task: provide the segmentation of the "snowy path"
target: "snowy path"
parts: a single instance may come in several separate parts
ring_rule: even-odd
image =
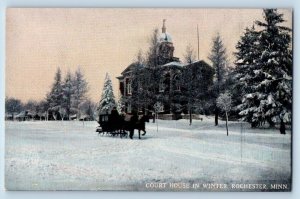
[[[215,127],[211,119],[205,117],[204,121],[194,121],[193,125],[189,126],[187,120],[173,121],[159,121],[158,133],[156,124],[147,123],[147,134],[141,140],[137,140],[137,131],[133,140],[104,136],[98,136],[95,131],[96,122],[65,122],[6,122],[6,180],[6,187],[10,190],[97,190],[147,190],[144,184],[156,182],[223,183],[273,183],[278,182],[289,183],[291,171],[291,134],[281,135],[276,130],[264,129],[250,129],[248,124],[243,124],[243,130],[241,135],[241,124],[233,122],[229,123],[229,136],[226,136],[224,124],[221,120],[219,127]]]

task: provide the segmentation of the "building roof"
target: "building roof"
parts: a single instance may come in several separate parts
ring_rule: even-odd
[[[175,66],[182,67],[185,65],[183,63],[174,61],[172,62],[170,62],[166,64],[162,65],[162,67],[169,66]]]
[[[208,64],[203,60],[197,60],[195,61],[194,61],[191,63],[186,64],[183,66],[187,67],[191,66],[195,64],[203,64],[210,65]]]
[[[25,117],[25,111],[20,112],[18,115],[15,116],[16,118]]]
[[[143,67],[142,65],[137,63],[138,62],[134,62],[132,63],[127,67],[126,68],[121,74],[121,75],[123,75],[116,78],[120,79],[124,78],[122,77],[125,73],[132,71],[133,68],[138,66]]]

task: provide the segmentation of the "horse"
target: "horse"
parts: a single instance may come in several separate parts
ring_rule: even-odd
[[[142,115],[139,119],[135,126],[139,133],[139,140],[140,138],[140,131],[141,131],[145,132],[141,135],[144,136],[146,135],[145,122],[149,122],[149,116],[145,115]]]
[[[130,136],[131,140],[134,134],[134,131],[135,129],[138,130],[139,135],[139,139],[141,139],[141,133],[139,132],[143,131],[144,133],[143,132],[142,136],[146,135],[145,122],[149,122],[149,117],[147,115],[143,115],[136,121],[131,121],[133,120],[127,121],[126,122],[124,118],[123,120],[123,124],[122,129],[124,131],[128,131],[130,132]],[[131,119],[133,117],[132,115]]]

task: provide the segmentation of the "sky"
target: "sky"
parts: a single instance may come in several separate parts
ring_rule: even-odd
[[[147,52],[151,33],[157,27],[161,33],[162,21],[166,19],[167,32],[171,35],[175,49],[174,56],[179,57],[182,61],[187,45],[191,44],[193,48],[197,51],[197,24],[199,28],[199,43],[200,47],[199,54],[200,59],[210,63],[208,59],[212,44],[212,38],[219,33],[227,50],[229,61],[234,62],[235,46],[246,27],[252,26],[255,20],[263,20],[262,9],[150,9],[82,8],[8,8],[6,14],[6,96],[17,98],[25,102],[29,100],[42,100],[50,90],[56,70],[60,67],[64,76],[69,71],[73,73],[80,67],[89,85],[88,97],[95,102],[100,101],[105,76],[107,72],[112,79],[115,97],[119,95],[117,76],[129,65],[134,61],[138,51]],[[284,14],[285,26],[292,27],[292,11],[288,9],[279,9],[279,12]]]

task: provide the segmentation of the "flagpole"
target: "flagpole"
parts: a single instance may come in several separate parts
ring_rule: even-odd
[[[199,59],[199,34],[198,23],[197,26],[197,33],[198,47],[198,61]]]

